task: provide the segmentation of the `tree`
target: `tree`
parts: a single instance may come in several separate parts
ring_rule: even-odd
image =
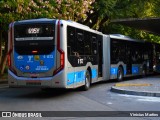
[[[7,32],[9,23],[13,22],[14,21],[26,19],[43,18],[48,18],[65,19],[67,20],[68,19],[76,21],[85,19],[87,16],[86,14],[88,10],[92,8],[91,5],[94,0],[11,0],[7,1],[5,0],[1,0],[0,3],[0,22],[1,34],[0,39],[1,43],[0,46],[2,49],[2,44],[4,44],[5,46],[4,54],[2,56],[0,53],[0,74],[1,76],[4,72],[4,69],[6,64],[7,56],[7,39],[8,37]]]
[[[142,0],[117,0],[115,7],[114,5],[113,14],[111,16],[111,20],[116,19],[136,18],[147,18],[158,17],[159,15],[160,10],[158,6],[160,5],[160,0],[146,0],[148,1]],[[110,25],[105,27],[108,28],[104,30],[107,32],[112,33],[119,33],[130,36],[136,39],[142,39],[154,42],[159,42],[159,37],[150,33],[145,32],[143,31],[128,27],[120,25],[116,25],[111,23],[112,24],[108,24]]]
[[[93,8],[88,11],[87,13],[87,17],[82,23],[89,26],[90,27],[96,29],[100,31],[102,31],[102,29],[107,22],[108,24],[108,21],[113,12],[112,12],[117,0],[96,0],[96,1],[92,3]]]
[[[7,49],[7,36],[8,38],[7,32],[9,23],[14,21],[26,19],[43,18],[50,18],[70,20],[77,21],[88,26],[92,28],[103,32],[104,33],[120,33],[126,35],[128,35],[134,38],[145,39],[150,39],[151,41],[155,41],[160,38],[151,34],[149,34],[143,31],[139,31],[135,29],[119,25],[109,24],[110,20],[124,18],[136,18],[155,17],[159,16],[160,8],[159,9],[160,1],[160,0],[104,0],[11,0],[5,1],[7,0],[1,0],[0,3],[0,33],[1,31],[0,38],[0,46],[1,48],[2,44],[6,46],[3,55],[0,54],[0,69],[1,74],[3,74],[6,63]],[[1,54],[1,50],[0,48],[0,52]]]

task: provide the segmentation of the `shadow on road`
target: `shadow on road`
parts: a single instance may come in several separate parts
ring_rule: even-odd
[[[82,89],[81,88],[73,89],[48,89],[42,90],[39,88],[6,88],[4,89],[0,89],[0,97],[9,98],[17,98],[21,99],[25,98],[30,99],[43,99],[54,98],[63,97],[67,95],[67,96],[83,92],[88,92],[86,91],[82,91]],[[118,82],[114,79],[115,80],[104,81],[92,84],[90,89],[89,90],[89,91],[93,89],[97,89],[95,88],[98,87],[109,85],[111,86],[115,84],[116,83]],[[141,77],[137,76],[139,77],[127,78],[125,78],[124,81],[126,81],[133,80],[138,78],[139,79],[143,78]],[[149,77],[151,76],[146,76]],[[151,77],[153,77],[152,75]]]
[[[22,92],[18,95],[14,97],[21,98],[36,98],[40,99],[38,98],[42,99],[55,98],[59,97],[66,96],[66,95],[71,93],[71,90],[61,89],[49,89],[43,90],[36,88],[38,89],[32,88],[34,89],[31,88],[28,92],[27,94],[27,88],[25,88],[26,93],[22,93]],[[24,89],[20,90],[23,91],[23,90]]]

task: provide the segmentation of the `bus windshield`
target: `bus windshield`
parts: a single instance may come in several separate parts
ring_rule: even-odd
[[[14,35],[15,49],[17,53],[22,54],[32,54],[33,49],[34,50],[38,51],[38,54],[48,54],[53,51],[54,47],[55,30],[55,25],[52,23],[32,23],[28,24],[16,24],[14,27]]]

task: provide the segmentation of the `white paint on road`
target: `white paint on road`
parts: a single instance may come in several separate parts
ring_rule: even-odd
[[[125,97],[129,99],[133,99],[133,98],[138,101],[145,102],[156,102],[160,103],[160,97],[155,97],[141,96],[127,95],[119,94],[119,96],[121,96]]]
[[[114,104],[111,102],[107,102],[107,104],[112,105],[110,104]]]

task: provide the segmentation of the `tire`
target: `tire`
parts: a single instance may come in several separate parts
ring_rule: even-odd
[[[119,81],[119,82],[123,80],[123,76],[124,76],[122,67],[119,67],[117,73],[117,81]]]
[[[91,80],[90,72],[87,70],[86,69],[85,80],[85,84],[82,88],[82,90],[86,91],[90,88]]]

